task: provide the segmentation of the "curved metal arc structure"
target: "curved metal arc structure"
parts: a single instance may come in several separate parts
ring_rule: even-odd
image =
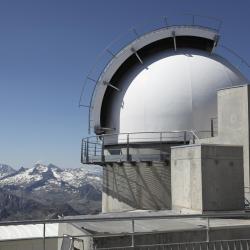
[[[102,70],[107,67],[111,60],[110,59],[103,63],[102,69],[101,71],[97,72],[96,78],[92,78],[92,73],[97,69],[97,65],[105,56],[108,53],[110,57],[110,52],[112,52],[112,57],[117,52],[113,52],[111,47],[119,41],[121,41],[124,36],[125,35],[123,34],[111,42],[101,53],[97,58],[97,59],[94,64],[91,68],[85,81],[82,89],[79,101],[79,107],[83,107],[88,108],[89,114],[89,134],[91,131],[91,114],[93,107],[92,103],[98,82],[102,74]],[[126,35],[132,31],[133,33],[136,37],[132,39],[128,42],[126,42],[117,50],[120,51],[127,46],[130,42],[135,41],[147,33],[149,33],[154,32],[163,28],[169,27],[168,24],[166,17],[164,17],[163,20],[163,24],[165,24],[162,28],[162,26],[154,30],[148,30],[140,35],[140,37],[136,30],[136,32],[134,32],[134,28],[127,32],[125,34]],[[91,95],[88,102],[83,104],[82,103],[84,98],[83,97],[86,89],[90,83],[89,81],[91,81],[92,86],[90,87],[92,88]],[[199,27],[199,25],[195,24],[197,22],[195,22],[198,17],[201,18],[205,18],[217,21],[218,22],[219,20],[215,18],[211,17],[189,14],[185,14],[191,16],[193,21],[191,26]],[[217,31],[220,29],[221,23],[220,21],[217,28],[205,27],[211,30]],[[200,27],[205,28],[204,26],[200,26]]]
[[[250,65],[245,59],[232,49],[227,47],[228,46],[226,46],[222,44],[221,44],[217,47],[220,47],[226,50],[237,58],[240,59],[241,63],[242,63],[249,68],[250,68]]]
[[[192,23],[195,24],[195,23],[196,18],[203,18],[215,21],[219,24],[218,25],[216,29],[217,30],[219,31],[221,29],[223,22],[222,20],[216,17],[209,16],[196,14],[189,13],[185,13],[184,15],[188,15],[188,16],[192,17]]]

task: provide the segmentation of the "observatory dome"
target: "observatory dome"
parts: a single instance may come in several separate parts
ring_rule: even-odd
[[[218,89],[246,83],[246,80],[240,72],[225,59],[215,54],[200,50],[194,49],[178,49],[177,51],[169,50],[153,54],[144,58],[143,64],[137,64],[130,68],[119,79],[119,86],[120,91],[115,91],[111,98],[109,98],[108,111],[105,116],[105,126],[114,128],[116,133],[163,131],[189,130],[206,131],[210,130],[210,119],[217,116],[217,101],[216,92]]]

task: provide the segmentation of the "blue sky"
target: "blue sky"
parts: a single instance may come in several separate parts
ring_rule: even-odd
[[[133,26],[161,22],[163,16],[169,16],[169,22],[174,24],[175,20],[188,21],[187,17],[181,15],[185,13],[196,13],[202,15],[215,16],[224,21],[221,32],[221,42],[236,51],[250,62],[249,46],[250,42],[249,26],[250,22],[250,2],[241,0],[235,1],[205,1],[129,0],[66,0],[0,0],[0,162],[12,165],[17,168],[21,166],[30,167],[38,161],[46,164],[50,162],[62,167],[80,167],[80,141],[87,133],[87,114],[86,110],[78,108],[78,101],[84,78],[99,52],[113,39]]]

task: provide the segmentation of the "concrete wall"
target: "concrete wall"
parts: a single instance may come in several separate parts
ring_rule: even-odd
[[[218,104],[218,136],[213,138],[200,140],[201,142],[212,143],[225,144],[242,145],[244,154],[243,153],[244,161],[244,178],[245,192],[250,193],[249,185],[250,186],[249,157],[249,103],[249,94],[250,92],[249,85],[244,85],[225,89],[219,90],[217,94]]]
[[[0,250],[43,250],[43,239],[30,239],[28,240],[19,240],[1,241],[0,244]],[[57,243],[58,243],[58,239],[56,238],[52,239],[46,239],[46,250],[56,250],[58,246]]]
[[[244,155],[244,182],[246,187],[248,187],[248,193],[249,191],[249,90],[250,92],[249,85],[245,85],[237,88],[225,89],[218,92],[218,129],[219,141],[225,143],[243,145]]]
[[[169,163],[161,162],[156,162],[149,164],[140,162],[138,163],[108,164],[103,168],[103,187],[102,208],[102,212],[124,211],[134,209],[167,209],[171,208],[171,176]]]
[[[201,190],[202,183],[201,160],[201,146],[187,146],[185,147],[172,148],[171,153],[171,176],[172,198],[172,206],[174,209],[185,208],[196,210],[202,210],[202,188]]]
[[[214,145],[203,145],[193,145],[174,147],[171,151],[171,171],[172,201],[172,208],[179,210],[188,209],[201,212],[210,211],[223,211],[240,210],[244,208],[244,193],[243,170],[243,152],[242,147],[238,146]]]

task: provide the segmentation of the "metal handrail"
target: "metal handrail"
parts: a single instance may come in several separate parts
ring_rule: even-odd
[[[46,224],[61,223],[93,222],[116,221],[127,221],[131,222],[131,232],[115,233],[98,233],[94,235],[90,233],[75,235],[71,236],[77,238],[92,237],[96,238],[103,237],[130,236],[132,244],[125,247],[135,247],[134,237],[138,235],[150,234],[159,233],[176,232],[176,230],[163,230],[155,232],[155,231],[144,231],[137,232],[135,229],[135,222],[140,220],[165,219],[195,219],[197,218],[206,220],[206,223],[197,228],[187,229],[184,231],[196,231],[201,229],[206,230],[207,234],[207,240],[200,242],[180,242],[179,244],[203,243],[207,243],[220,242],[225,240],[218,240],[212,241],[210,238],[210,234],[211,226],[210,219],[227,219],[238,218],[250,219],[250,214],[244,213],[212,213],[210,214],[189,214],[167,215],[156,215],[132,216],[134,215],[124,216],[110,217],[109,215],[95,216],[89,216],[88,218],[58,219],[40,220],[36,220],[10,221],[0,222],[0,226],[21,225],[26,225],[43,224],[43,236],[39,237],[43,239],[43,249],[46,249],[46,239],[50,239],[55,238],[59,239],[65,237],[60,235],[56,236],[46,236]],[[248,240],[250,239],[235,239],[227,241],[239,241]],[[28,240],[31,238],[20,238],[19,240]],[[154,244],[150,245],[144,245],[147,246],[151,246],[162,245],[160,244]],[[242,225],[243,228],[247,227],[249,229],[250,225]],[[172,245],[176,243],[167,243],[164,245]],[[225,226],[220,227],[220,229],[229,228]],[[11,240],[0,240],[2,242]],[[143,245],[135,245],[137,246],[145,246]]]
[[[134,216],[136,215],[122,216],[114,216],[112,217],[108,214],[90,215],[86,215],[86,218],[70,218],[66,219],[62,218],[58,219],[31,220],[8,221],[0,221],[0,226],[21,225],[45,224],[62,223],[86,222],[94,222],[115,221],[119,221],[140,220],[163,219],[189,219],[196,218],[207,219],[207,218],[211,219],[242,218],[246,219],[250,219],[250,215],[249,211],[245,211],[241,212],[230,212],[228,213],[222,212],[202,214],[188,214],[154,215],[140,215]]]
[[[148,131],[143,132],[143,131],[136,132],[120,133],[104,134],[98,135],[94,135],[83,138],[84,141],[87,141],[88,139],[97,138],[106,137],[117,136],[124,135],[145,134],[173,134],[186,132],[189,133],[193,134],[198,140],[199,138],[194,130],[174,130],[172,131],[159,131],[161,132],[153,131],[152,132]],[[203,130],[205,131],[200,131],[203,132],[211,132],[208,130]]]
[[[147,131],[143,132],[121,133],[104,134],[100,135],[90,136],[82,139],[81,154],[81,163],[100,163],[105,162],[105,158],[108,157],[110,161],[110,156],[105,155],[106,146],[116,146],[120,145],[122,148],[114,148],[110,150],[108,147],[109,152],[116,152],[115,154],[111,154],[111,157],[120,155],[120,158],[111,158],[114,160],[116,159],[124,161],[125,157],[129,162],[131,156],[130,152],[130,148],[132,148],[138,144],[158,143],[162,145],[163,143],[180,142],[180,144],[190,144],[199,143],[201,138],[206,138],[210,137],[214,135],[212,131],[177,130],[175,131],[165,131],[157,132],[155,131],[151,132]],[[160,145],[159,152],[150,154],[154,157],[167,157],[167,154]],[[134,153],[131,155],[136,155],[139,153]],[[145,154],[140,153],[140,157]]]

